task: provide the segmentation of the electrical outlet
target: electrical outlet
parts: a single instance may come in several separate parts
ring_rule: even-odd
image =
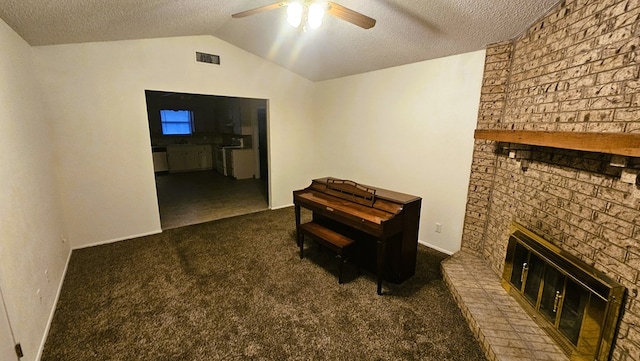
[[[49,273],[48,268],[47,270],[46,268],[44,272],[47,283],[50,283]]]
[[[40,304],[42,304],[42,298],[41,289],[37,289],[36,293],[36,297],[37,297]]]
[[[441,233],[442,231],[442,224],[440,223],[436,223],[435,232],[437,233]]]
[[[67,241],[66,237],[64,235],[60,235],[60,239],[63,244],[65,244]]]

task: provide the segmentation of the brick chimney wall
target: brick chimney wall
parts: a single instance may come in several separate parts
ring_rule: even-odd
[[[640,271],[640,187],[622,181],[619,176],[623,170],[634,172],[640,168],[640,158],[626,158],[626,167],[613,167],[611,155],[549,148],[508,145],[476,139],[462,243],[462,249],[483,257],[497,274],[502,274],[510,223],[517,221],[622,283],[629,290],[612,361],[640,361],[640,301],[638,294]],[[477,128],[484,129],[631,133],[640,133],[640,0],[568,0],[560,3],[513,41],[489,45],[487,49]],[[524,154],[529,166],[524,168],[522,159],[510,158],[510,154]]]

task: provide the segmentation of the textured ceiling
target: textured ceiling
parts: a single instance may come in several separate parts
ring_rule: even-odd
[[[239,19],[231,19],[231,14],[269,4],[276,0],[0,0],[0,17],[32,46],[73,43],[198,35],[212,35],[280,65],[313,81],[326,80],[461,53],[483,49],[488,44],[514,38],[556,4],[557,0],[335,0],[340,4],[378,20],[374,28],[366,30],[331,16],[326,16],[322,28],[304,33],[292,28],[286,22],[286,9],[282,8]]]

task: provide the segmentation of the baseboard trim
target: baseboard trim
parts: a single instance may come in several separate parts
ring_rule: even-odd
[[[270,210],[275,210],[291,207],[295,205],[293,204],[287,204],[289,205],[284,205],[275,207],[271,207]]]
[[[50,330],[57,306],[61,293],[63,285],[69,265],[72,252],[71,248],[68,253],[66,262],[57,288],[56,295],[54,299],[50,313],[44,333],[36,356],[36,361],[40,361],[43,353],[45,344]]]
[[[428,243],[420,240],[418,240],[418,243],[425,246],[433,249],[440,252],[444,253],[448,255],[452,255],[456,252],[453,252]]]
[[[102,245],[113,243],[126,240],[152,235],[162,233],[162,230],[155,230],[157,231],[153,231],[139,234],[135,235],[131,235],[119,238],[112,239],[93,243],[79,246],[76,246],[72,247],[72,250],[87,248]]]

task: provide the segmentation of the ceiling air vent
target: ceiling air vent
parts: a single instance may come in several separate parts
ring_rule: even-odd
[[[214,64],[220,64],[220,56],[216,55],[199,52],[196,52],[196,61],[198,62]]]

